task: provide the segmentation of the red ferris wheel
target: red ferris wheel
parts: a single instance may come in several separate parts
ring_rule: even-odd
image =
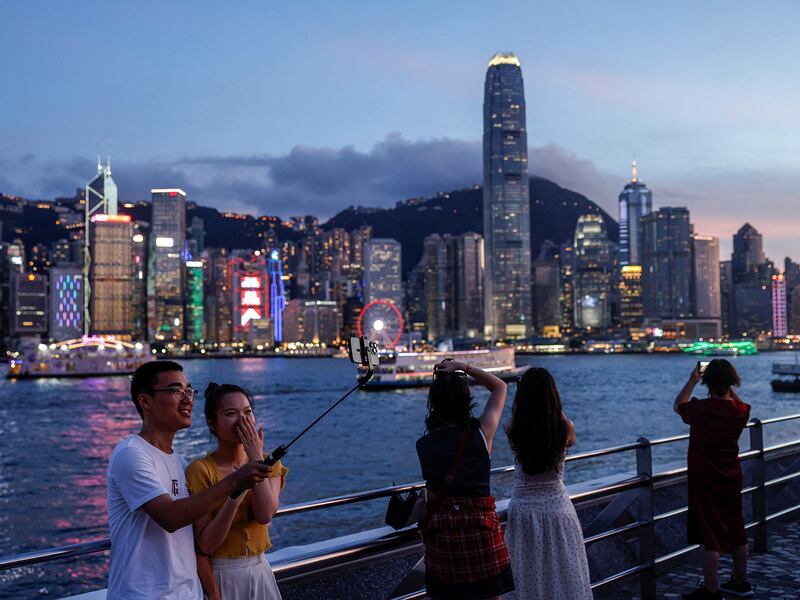
[[[401,312],[390,300],[376,300],[367,304],[360,312],[357,323],[358,334],[378,343],[381,348],[393,348],[398,342],[402,336],[404,324]]]

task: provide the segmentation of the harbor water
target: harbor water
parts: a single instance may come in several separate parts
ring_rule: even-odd
[[[0,386],[0,556],[107,537],[105,472],[109,455],[118,440],[139,430],[140,420],[129,398],[127,377],[9,381]],[[291,469],[280,502],[288,504],[420,479],[414,444],[425,428],[426,389],[355,393],[290,450],[283,462]],[[684,355],[565,355],[561,356],[518,356],[517,363],[546,367],[555,375],[567,415],[574,421],[577,432],[576,452],[631,442],[640,437],[655,438],[688,431],[672,410],[672,402],[698,358]],[[210,381],[236,383],[254,392],[257,419],[264,425],[267,448],[284,443],[354,384],[355,368],[342,359],[247,359],[186,360],[182,363],[191,384],[202,391]],[[56,598],[106,586],[108,553],[0,572],[0,597],[17,599],[41,597]],[[275,519],[269,532],[276,549],[381,526],[386,499]],[[764,418],[800,412],[800,395],[772,393],[770,385],[772,362],[793,362],[791,353],[769,353],[732,359],[743,380],[739,396],[753,406],[752,417]],[[202,456],[214,447],[203,417],[203,398],[197,398],[192,427],[177,434],[174,447],[189,459]],[[567,484],[616,473],[633,472],[633,454],[607,456],[566,470]],[[663,464],[684,459],[685,443],[654,448],[654,462]],[[496,438],[493,467],[513,462],[502,433]],[[770,427],[765,442],[771,444],[797,436],[790,425]],[[493,480],[495,496],[503,497],[509,488],[509,476]],[[475,401],[482,406],[487,394],[475,388]],[[511,384],[506,412],[509,417],[514,388]]]

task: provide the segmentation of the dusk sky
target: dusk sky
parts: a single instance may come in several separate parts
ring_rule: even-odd
[[[630,175],[630,159],[637,158],[640,177],[653,189],[655,206],[688,206],[697,232],[721,237],[723,253],[730,252],[730,236],[747,220],[764,234],[767,253],[774,261],[800,257],[797,227],[800,222],[800,77],[798,73],[800,4],[792,2],[573,2],[565,3],[411,2],[174,2],[4,1],[0,5],[0,191],[39,199],[71,194],[95,173],[96,154],[110,155],[123,200],[148,199],[150,187],[182,186],[197,203],[257,214],[314,214],[327,218],[349,205],[390,206],[399,200],[480,184],[483,83],[487,62],[496,51],[514,51],[521,59],[526,89],[530,171],[587,195],[617,218],[616,196]]]

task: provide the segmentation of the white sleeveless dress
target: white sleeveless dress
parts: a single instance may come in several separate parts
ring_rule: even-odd
[[[510,555],[515,586],[515,591],[504,597],[523,600],[587,600],[592,598],[589,572],[581,526],[576,513],[563,482],[563,472],[564,462],[562,458],[556,470],[536,475],[527,475],[518,463],[515,472],[515,482],[508,508],[508,520],[505,536]]]

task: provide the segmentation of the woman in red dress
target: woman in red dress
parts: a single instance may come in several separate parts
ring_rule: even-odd
[[[725,359],[714,359],[701,371],[699,362],[675,400],[674,409],[691,428],[688,455],[688,543],[700,545],[703,559],[704,584],[692,593],[682,595],[687,600],[723,599],[722,592],[739,597],[750,597],[753,593],[750,584],[746,581],[747,545],[741,498],[742,477],[739,459],[738,440],[749,419],[750,406],[742,401],[732,387],[740,384],[740,379],[733,365]],[[718,572],[720,552],[733,554],[734,572],[729,581],[720,586]],[[693,390],[700,380],[708,387],[709,395],[705,400],[692,397]]]

